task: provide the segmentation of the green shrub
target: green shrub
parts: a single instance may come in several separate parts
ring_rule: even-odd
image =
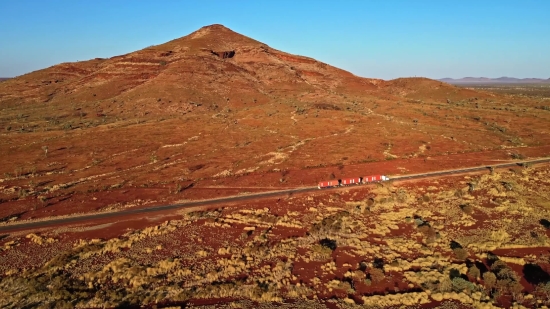
[[[446,293],[444,292],[449,292],[452,290],[453,286],[451,279],[449,277],[445,277],[439,282],[438,287],[439,292]]]
[[[510,268],[505,262],[501,260],[496,260],[491,266],[491,270],[496,276],[499,280],[505,280],[518,281],[521,279],[520,278],[517,273]]]
[[[497,278],[495,274],[491,272],[487,272],[483,274],[483,278],[484,284],[487,290],[490,290],[495,287]]]
[[[456,278],[452,279],[452,288],[454,291],[458,293],[463,291],[465,290],[470,291],[470,292],[474,290],[475,286],[470,282],[460,277],[454,277]]]
[[[466,249],[462,248],[454,248],[453,251],[457,259],[461,260],[465,260],[469,255],[468,251]]]
[[[468,275],[476,279],[480,278],[481,274],[479,269],[476,265],[472,265],[468,270]]]

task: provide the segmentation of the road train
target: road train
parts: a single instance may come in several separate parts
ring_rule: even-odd
[[[324,181],[319,183],[318,186],[319,189],[325,188],[329,188],[343,186],[356,185],[389,180],[389,177],[382,175],[372,175],[374,176],[369,176],[353,178],[348,178],[336,180]]]

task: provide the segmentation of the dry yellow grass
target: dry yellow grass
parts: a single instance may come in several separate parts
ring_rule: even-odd
[[[550,218],[550,210],[537,202],[550,198],[549,167],[523,169],[518,172],[496,171],[491,175],[457,178],[449,183],[432,181],[424,186],[386,184],[368,192],[373,198],[354,198],[360,191],[342,191],[327,198],[323,192],[307,197],[290,197],[284,206],[251,206],[240,208],[187,213],[179,219],[128,233],[118,238],[80,240],[38,268],[7,271],[0,282],[0,306],[13,308],[35,303],[60,304],[71,301],[78,307],[114,306],[126,302],[146,305],[162,300],[185,301],[192,299],[228,298],[244,300],[231,305],[246,307],[249,301],[267,305],[273,302],[282,306],[285,300],[315,299],[339,291],[347,295],[357,295],[366,306],[415,306],[437,301],[451,300],[479,308],[497,306],[487,293],[483,282],[477,279],[469,282],[455,276],[476,273],[462,260],[482,261],[488,257],[486,252],[493,249],[550,247],[541,219]],[[398,275],[412,291],[403,290],[391,295],[359,295],[363,285],[353,287],[350,282],[365,282],[368,274],[370,290]],[[27,245],[38,251],[58,243],[48,233],[26,235]],[[523,266],[541,261],[537,255],[499,256],[500,263]],[[3,242],[4,254],[21,250],[20,240],[7,237]],[[43,275],[57,279],[56,291],[39,288]],[[526,304],[538,300],[537,295],[515,294],[513,298]],[[346,297],[336,301],[341,308],[354,308],[356,300]],[[456,194],[457,190],[464,191],[465,183],[476,180],[476,191]],[[289,237],[276,231],[307,230],[306,235]],[[463,246],[458,257],[449,246],[451,240]],[[459,207],[466,202],[474,209],[470,215]],[[354,262],[342,262],[335,256],[349,256]],[[326,238],[334,242],[338,248],[333,249],[323,242]],[[538,236],[525,235],[523,231],[526,226]],[[380,270],[375,264],[379,256],[384,262]],[[81,291],[76,294],[65,293],[69,288]],[[506,187],[502,182],[514,184]]]

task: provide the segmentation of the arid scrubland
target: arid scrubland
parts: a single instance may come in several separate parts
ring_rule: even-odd
[[[550,167],[542,166],[494,171],[486,174],[426,180],[422,182],[385,183],[367,187],[347,188],[254,203],[235,207],[180,214],[182,218],[144,229],[129,231],[119,237],[110,239],[78,239],[78,234],[58,233],[55,229],[39,233],[5,235],[1,240],[0,308],[40,307],[45,308],[96,308],[134,305],[138,306],[214,308],[258,308],[278,307],[307,308],[339,308],[438,305],[449,307],[463,306],[481,308],[516,306],[537,307],[550,305],[550,241],[547,230],[550,226]],[[28,252],[49,257],[32,263]]]
[[[489,170],[479,174],[393,182],[304,193],[260,199],[244,195],[315,186],[320,181],[372,175],[399,176],[477,166],[488,166],[550,156],[550,107],[547,88],[515,89],[507,94],[460,88],[425,78],[400,78],[388,81],[360,77],[311,58],[287,53],[218,25],[209,25],[178,39],[119,56],[59,64],[0,83],[0,230],[13,232],[0,234],[0,308],[268,308],[443,307],[541,307],[550,305],[550,168],[542,166]],[[230,203],[177,213],[162,206],[241,195]],[[40,221],[58,224],[38,227]],[[75,221],[93,213],[89,221]]]

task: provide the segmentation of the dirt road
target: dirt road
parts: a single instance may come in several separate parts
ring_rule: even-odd
[[[221,198],[204,200],[168,205],[157,206],[145,208],[131,209],[113,212],[98,213],[60,218],[53,218],[39,221],[23,222],[15,222],[0,226],[0,233],[5,233],[24,230],[29,230],[51,226],[85,222],[99,219],[110,218],[114,219],[130,215],[145,214],[169,210],[173,210],[201,206],[206,206],[264,198],[283,196],[290,194],[316,191],[320,189],[316,187],[305,187],[274,191],[263,192],[237,196],[232,196]],[[478,166],[474,167],[457,169],[399,176],[390,176],[390,180],[397,182],[399,181],[460,174],[481,171],[490,171],[490,166]],[[492,168],[497,169],[529,164],[537,164],[550,162],[550,158],[541,158],[543,159],[530,160],[491,165]],[[323,189],[327,191],[332,189]]]

